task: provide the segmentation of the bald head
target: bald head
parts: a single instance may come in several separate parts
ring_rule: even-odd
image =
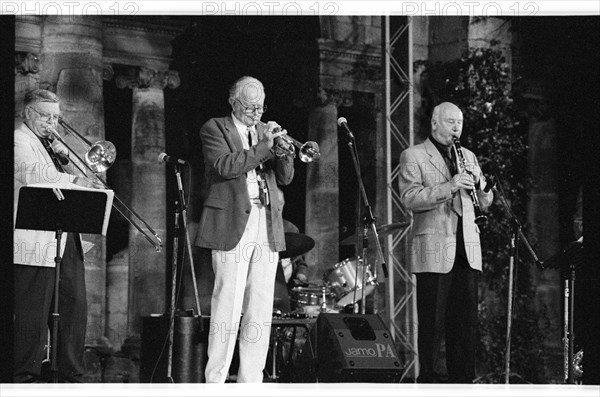
[[[229,99],[230,103],[236,100],[240,100],[244,105],[257,103],[261,100],[264,101],[265,92],[263,84],[256,78],[249,76],[244,76],[237,80],[231,87],[229,91]]]
[[[434,119],[439,120],[440,114],[442,114],[446,111],[450,111],[459,112],[462,114],[461,110],[454,104],[450,102],[443,102],[435,107],[432,114],[432,120]]]
[[[231,87],[229,91],[229,102],[231,106],[234,117],[247,126],[252,126],[257,124],[260,120],[266,108],[264,105],[265,97],[264,85],[258,79],[248,76],[244,76],[236,81]]]
[[[449,102],[445,102],[436,106],[433,111],[431,121],[431,133],[433,138],[443,145],[450,146],[453,142],[453,137],[460,137],[462,132],[463,120],[463,115],[461,110],[455,105]]]

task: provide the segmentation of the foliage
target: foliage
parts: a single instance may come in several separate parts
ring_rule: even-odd
[[[482,169],[487,176],[495,175],[516,218],[523,223],[526,215],[527,193],[531,185],[527,172],[527,131],[524,123],[520,122],[514,99],[513,80],[507,63],[501,51],[492,44],[492,48],[472,48],[460,59],[444,64],[424,64],[430,78],[438,91],[434,102],[451,101],[462,109],[464,119],[461,143],[476,153]],[[494,201],[487,213],[489,222],[481,229],[482,250],[484,265],[480,286],[480,302],[479,309],[480,323],[479,372],[487,374],[480,377],[480,382],[504,382],[507,294],[511,236],[514,228],[497,191]],[[544,381],[540,377],[543,372],[541,354],[544,335],[540,328],[543,313],[536,313],[534,302],[535,290],[531,282],[531,259],[525,250],[521,250],[519,263],[516,267],[516,278],[511,347],[511,382],[515,376],[525,382],[538,383]]]

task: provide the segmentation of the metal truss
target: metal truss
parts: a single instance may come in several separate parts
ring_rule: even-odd
[[[386,163],[387,224],[411,220],[411,214],[400,203],[398,188],[399,163],[400,153],[414,143],[413,87],[412,24],[412,17],[400,16],[384,16],[385,31],[384,52],[386,83],[385,85]],[[390,331],[404,365],[401,381],[415,380],[418,374],[416,299],[416,284],[414,278],[408,271],[405,255],[407,244],[406,237],[409,226],[387,237],[387,262],[389,266],[389,278],[386,283],[387,287],[387,303]]]

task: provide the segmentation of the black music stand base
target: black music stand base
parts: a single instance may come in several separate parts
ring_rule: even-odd
[[[58,383],[58,360],[57,356],[58,336],[60,319],[59,306],[59,296],[60,274],[60,268],[62,260],[61,253],[61,247],[62,231],[60,227],[58,227],[56,233],[56,242],[57,244],[55,262],[54,305],[52,316],[52,335],[51,352],[52,356],[51,363],[51,374],[53,383]]]

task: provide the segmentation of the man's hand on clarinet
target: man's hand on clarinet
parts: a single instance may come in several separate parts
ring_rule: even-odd
[[[472,190],[475,185],[472,175],[466,172],[462,172],[453,176],[450,182],[451,186],[451,192],[456,193],[460,189]]]

